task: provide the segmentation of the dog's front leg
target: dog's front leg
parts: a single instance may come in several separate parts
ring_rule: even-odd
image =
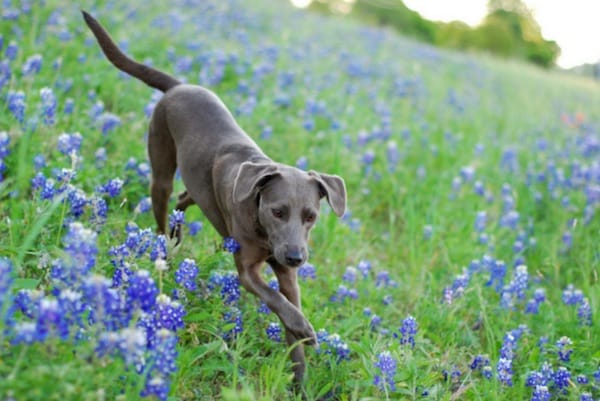
[[[275,273],[278,280],[280,292],[297,308],[301,311],[300,291],[297,280],[297,270],[280,265],[272,258],[267,261]],[[299,384],[303,381],[305,370],[305,360],[304,347],[302,343],[297,343],[293,335],[286,329],[286,343],[291,347],[290,356],[293,363],[294,381]]]
[[[240,281],[243,287],[261,299],[280,319],[286,330],[286,338],[289,334],[291,343],[303,340],[309,345],[316,345],[316,335],[312,326],[303,315],[300,310],[278,291],[270,288],[260,275],[260,270],[264,262],[244,263],[243,250],[243,246],[241,251],[235,255],[235,259]]]

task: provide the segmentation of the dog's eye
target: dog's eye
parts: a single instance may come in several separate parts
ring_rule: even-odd
[[[280,209],[272,209],[272,213],[275,218],[281,219],[283,216],[283,211]]]
[[[305,222],[307,223],[311,223],[315,221],[316,217],[314,214],[309,214],[304,217]]]

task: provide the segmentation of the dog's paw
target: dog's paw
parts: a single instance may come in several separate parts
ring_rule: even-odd
[[[300,315],[300,317],[293,322],[290,326],[286,328],[293,337],[295,341],[302,341],[306,345],[314,346],[317,345],[317,338],[314,329],[311,324],[304,316]]]

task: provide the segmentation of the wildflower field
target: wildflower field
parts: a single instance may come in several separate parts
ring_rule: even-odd
[[[399,37],[391,31],[358,25],[352,21],[302,12],[278,0],[188,0],[133,2],[36,2],[4,0],[0,18],[0,400],[301,400],[291,390],[292,372],[279,319],[240,286],[229,249],[195,206],[186,210],[182,245],[156,234],[148,190],[150,169],[145,146],[148,119],[160,94],[115,69],[104,57],[81,17],[80,7],[94,14],[129,55],[185,80],[216,91],[241,125],[273,160],[342,176],[347,183],[349,211],[339,220],[325,205],[312,237],[310,263],[299,268],[304,313],[318,332],[319,347],[307,349],[306,399],[313,400],[600,400],[600,331],[597,317],[600,300],[600,87],[597,83],[510,62],[443,51]],[[276,289],[275,275],[266,268],[265,279]],[[178,178],[172,202],[183,187]],[[182,218],[173,212],[171,224]]]

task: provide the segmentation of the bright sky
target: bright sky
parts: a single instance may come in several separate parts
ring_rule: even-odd
[[[597,20],[600,16],[600,0],[523,0],[534,13],[534,17],[541,27],[544,38],[556,41],[561,49],[561,55],[558,61],[559,66],[567,68],[586,63],[598,62],[600,58],[600,24]],[[487,0],[403,0],[406,5],[428,19],[443,21],[461,20],[471,25],[477,25],[486,14]]]
[[[561,55],[558,60],[559,66],[568,68],[585,63],[592,63],[600,61],[600,0],[523,0],[533,11],[537,22],[541,27],[544,38],[556,41],[561,49]],[[461,20],[473,26],[477,25],[486,14],[487,0],[403,0],[406,5],[428,19],[447,22],[454,20]],[[313,0],[289,0],[298,7],[307,7]]]

